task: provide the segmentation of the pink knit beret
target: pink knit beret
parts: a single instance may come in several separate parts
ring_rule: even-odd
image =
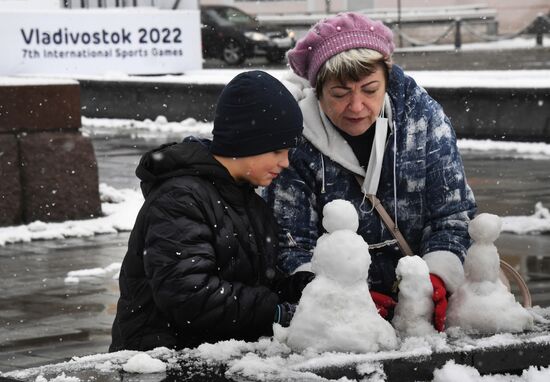
[[[372,20],[367,17],[357,13],[351,12],[347,13],[341,13],[317,22],[307,33],[303,38],[299,40],[294,48],[288,52],[288,62],[295,73],[309,81],[311,85],[315,86],[317,73],[324,62],[338,53],[355,48],[368,48],[379,52],[385,57],[389,57],[394,49],[393,35],[391,30],[381,22]]]

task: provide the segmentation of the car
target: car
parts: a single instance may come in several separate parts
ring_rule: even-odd
[[[203,58],[219,58],[229,65],[239,65],[247,58],[263,56],[270,62],[276,63],[284,60],[286,51],[294,47],[296,40],[293,32],[281,27],[260,25],[257,19],[237,8],[231,6],[217,5],[200,6],[202,48]]]

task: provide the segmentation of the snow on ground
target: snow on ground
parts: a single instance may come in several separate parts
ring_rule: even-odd
[[[136,190],[127,189],[117,190],[105,184],[100,184],[99,188],[100,196],[102,203],[102,210],[105,216],[93,219],[79,220],[72,220],[63,222],[47,223],[40,221],[35,221],[30,224],[0,228],[0,247],[10,243],[27,242],[34,240],[45,240],[60,239],[72,237],[88,237],[100,234],[115,233],[121,231],[130,231],[134,224],[138,212],[143,202],[143,196]]]
[[[483,140],[461,139],[458,142],[458,147],[462,152],[469,151],[494,151],[512,155],[516,158],[539,159],[550,159],[550,144],[535,142],[524,142],[502,141]]]
[[[427,88],[526,88],[530,89],[539,88],[550,88],[550,70],[499,70],[471,71],[465,70],[463,71],[405,71],[421,86]]]
[[[121,267],[122,263],[119,262],[112,263],[104,268],[99,267],[97,268],[86,269],[76,270],[68,272],[66,277],[63,281],[67,284],[78,284],[82,279],[87,280],[104,278],[110,276],[114,279],[118,280]]]
[[[98,131],[102,132],[117,131],[121,132],[126,131],[130,132],[136,136],[142,137],[153,136],[158,137],[158,133],[180,136],[193,135],[210,136],[214,125],[210,122],[201,122],[191,118],[186,119],[180,122],[170,122],[163,116],[159,116],[153,121],[147,118],[143,121],[122,119],[92,118],[82,117],[83,132],[86,134],[91,134]]]
[[[0,76],[0,86],[26,86],[65,85],[78,85],[78,81],[70,79],[43,78],[27,77],[16,77]]]
[[[521,235],[528,234],[534,234],[550,232],[550,211],[539,201],[535,206],[535,212],[529,216],[507,216],[503,218],[503,224],[502,231]]]
[[[539,368],[532,366],[522,372],[521,376],[507,374],[503,375],[497,375],[481,376],[479,372],[474,368],[469,366],[459,365],[452,361],[449,361],[440,369],[435,370],[433,382],[542,382],[550,380],[550,367],[544,368]]]

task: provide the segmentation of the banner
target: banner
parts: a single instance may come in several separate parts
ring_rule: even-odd
[[[0,36],[1,46],[0,75],[45,74],[78,75],[97,75],[109,73],[142,74],[173,74],[202,68],[200,25],[199,10],[161,10],[153,8],[118,9],[57,10],[31,11],[0,11]]]

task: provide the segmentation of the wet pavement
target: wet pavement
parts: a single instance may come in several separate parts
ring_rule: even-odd
[[[118,294],[118,282],[112,278],[112,274],[105,277],[81,278],[79,284],[68,284],[63,281],[69,271],[105,267],[114,262],[120,262],[124,254],[128,233],[123,233],[118,235],[102,235],[91,238],[48,241],[37,241],[29,243],[10,245],[0,248],[0,262],[2,270],[2,293],[0,299],[0,370],[4,371],[35,366],[69,359],[73,355],[83,355],[106,352],[110,341],[109,334],[115,311]]]
[[[0,299],[0,371],[4,372],[68,360],[72,357],[106,352],[110,341],[110,328],[114,316],[118,294],[118,284],[111,274],[90,278],[81,278],[79,284],[67,284],[64,280],[69,271],[100,267],[104,268],[113,263],[122,261],[129,233],[120,233],[89,238],[31,242],[0,247],[1,290]],[[480,212],[490,212],[502,215],[531,215],[538,200],[550,207],[550,158],[536,160],[517,158],[489,152],[463,152],[467,175],[477,198]],[[528,282],[533,294],[534,304],[550,307],[550,235],[524,236],[503,233],[497,242],[501,256],[518,267]],[[138,188],[138,182],[134,175],[134,169],[142,153],[158,144],[179,139],[175,137],[160,137],[156,139],[133,138],[120,133],[116,136],[94,136],[93,140],[99,167],[100,181],[117,188]]]

